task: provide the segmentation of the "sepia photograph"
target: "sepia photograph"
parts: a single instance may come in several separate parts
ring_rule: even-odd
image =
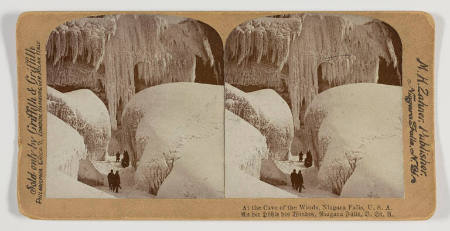
[[[402,117],[402,43],[397,31],[385,22],[369,17],[344,14],[303,13],[271,16],[256,18],[241,24],[232,31],[226,40],[224,55],[225,107],[225,197],[230,198],[350,198],[400,198],[404,197]]]
[[[197,20],[175,16],[151,15],[100,15],[72,20],[60,25],[51,32],[46,45],[47,93],[47,175],[46,196],[50,198],[224,198],[224,121],[223,108],[224,103],[223,70],[223,46],[221,38],[213,28]]]

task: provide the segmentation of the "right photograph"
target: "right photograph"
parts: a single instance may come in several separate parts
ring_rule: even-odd
[[[402,43],[398,33],[389,24],[374,18],[352,15],[306,13],[271,16],[253,19],[238,26],[231,32],[226,41],[224,59],[225,105],[225,198],[323,198],[338,197],[369,198],[404,198],[402,119]]]

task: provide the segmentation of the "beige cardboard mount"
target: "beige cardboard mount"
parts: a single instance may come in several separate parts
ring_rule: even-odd
[[[52,30],[67,21],[88,16],[114,14],[151,14],[174,15],[200,20],[214,28],[224,41],[232,30],[238,25],[251,19],[264,16],[303,12],[161,12],[27,12],[20,15],[17,25],[18,101],[19,134],[18,181],[17,192],[19,208],[23,215],[36,219],[115,219],[138,220],[154,219],[167,220],[193,219],[204,220],[262,220],[266,219],[279,220],[420,220],[430,218],[435,210],[436,198],[434,140],[434,22],[429,14],[422,12],[319,12],[324,13],[362,15],[378,19],[390,24],[398,33],[401,39],[403,48],[403,98],[413,95],[415,100],[410,103],[403,99],[403,127],[404,177],[405,191],[404,198],[343,198],[249,199],[77,199],[54,199],[45,197],[46,177],[46,123],[47,119],[46,106],[46,51],[45,46]],[[413,184],[412,179],[413,164],[418,159],[419,174]],[[420,130],[414,130],[413,126],[426,130],[427,134],[420,136]],[[418,74],[426,78],[425,84]],[[30,66],[30,51],[33,59]],[[419,158],[413,159],[411,152]],[[427,152],[420,148],[426,146]],[[39,109],[35,110],[37,104]]]

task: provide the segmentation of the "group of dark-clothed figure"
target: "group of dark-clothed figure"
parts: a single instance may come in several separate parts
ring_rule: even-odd
[[[294,168],[290,176],[291,180],[292,186],[295,190],[301,192],[303,188],[304,189],[306,188],[303,185],[303,177],[300,169],[298,172],[298,174]]]
[[[129,166],[129,156],[127,151],[125,151],[123,155],[122,161],[120,158],[120,154],[118,151],[115,156],[116,156],[116,162],[121,162],[121,166],[125,168]]]
[[[118,189],[121,188],[120,183],[120,178],[119,171],[115,171],[117,172],[114,174],[112,168],[111,170],[107,177],[108,179],[108,180],[110,191],[118,193]]]
[[[311,167],[312,165],[312,155],[310,151],[309,150],[306,154],[306,157],[304,161],[304,166],[307,167]],[[300,152],[299,155],[299,162],[302,162],[303,160],[303,154],[304,156],[303,152]]]

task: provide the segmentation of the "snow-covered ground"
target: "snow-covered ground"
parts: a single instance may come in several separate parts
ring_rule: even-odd
[[[222,198],[225,196],[224,181],[224,157],[223,148],[210,148],[213,147],[223,147],[223,130],[218,130],[213,136],[193,140],[179,150],[184,155],[173,163],[173,168],[158,190],[157,198]]]

